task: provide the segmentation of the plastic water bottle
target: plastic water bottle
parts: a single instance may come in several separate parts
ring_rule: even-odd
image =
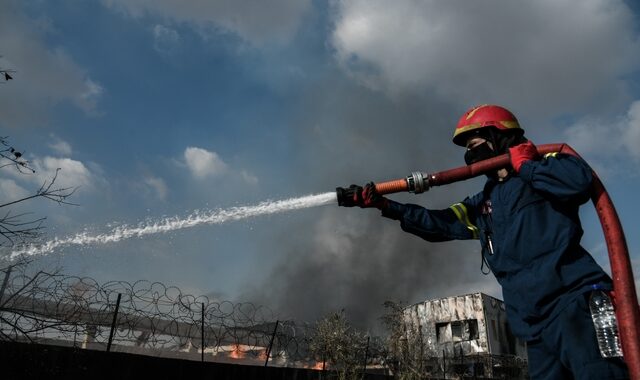
[[[590,297],[589,305],[597,337],[599,347],[602,357],[606,358],[613,357],[622,357],[622,352],[619,339],[616,317],[613,306],[609,297],[599,285],[593,285],[593,290]]]

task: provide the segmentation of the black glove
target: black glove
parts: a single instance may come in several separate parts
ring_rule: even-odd
[[[337,188],[339,206],[348,207],[352,207],[357,206],[363,208],[373,208],[384,209],[388,200],[378,193],[373,182],[370,182],[363,187],[356,185],[352,185],[347,188]]]
[[[363,187],[353,184],[350,187],[346,188],[339,187],[336,189],[338,194],[338,202],[339,206],[348,207],[361,206],[363,202],[362,197]]]
[[[386,207],[387,199],[378,193],[375,186],[375,182],[371,182],[366,184],[361,193],[362,203],[357,205],[362,208],[370,208],[374,207],[381,210]]]

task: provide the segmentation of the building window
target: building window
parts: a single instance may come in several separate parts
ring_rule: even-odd
[[[451,332],[451,323],[446,322],[444,323],[436,323],[436,332],[437,342],[440,343],[445,343],[450,342],[452,341]]]
[[[468,319],[470,320],[455,321],[451,323],[452,338],[454,342],[474,340],[479,338],[478,328],[478,324],[477,319]]]
[[[436,323],[436,334],[438,343],[457,342],[474,340],[479,339],[478,319],[468,319],[470,320],[465,320],[441,323]]]

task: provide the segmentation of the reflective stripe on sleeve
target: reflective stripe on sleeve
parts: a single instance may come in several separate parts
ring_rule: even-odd
[[[552,157],[556,157],[559,152],[550,152],[552,153],[548,153],[543,156],[545,160],[546,159]]]
[[[462,203],[456,203],[449,207],[452,209],[459,221],[463,223],[472,233],[474,239],[478,239],[478,228],[470,222],[466,206]]]

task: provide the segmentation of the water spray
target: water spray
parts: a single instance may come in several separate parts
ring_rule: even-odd
[[[594,171],[593,181],[591,187],[591,198],[595,207],[603,229],[608,250],[614,288],[616,296],[616,313],[625,362],[626,362],[632,379],[640,380],[640,315],[631,263],[623,230],[613,203],[600,180]],[[472,178],[493,171],[511,166],[510,158],[507,154],[499,156],[469,165],[431,174],[420,172],[414,172],[404,178],[384,182],[376,183],[376,191],[382,195],[401,192],[409,192],[417,194],[424,192],[435,186],[440,186]],[[570,146],[564,144],[545,144],[537,147],[540,154],[558,152],[580,157]],[[336,192],[338,203],[342,205],[347,199],[353,199],[353,189],[337,187]]]
[[[93,234],[86,232],[79,233],[75,235],[61,238],[57,237],[41,244],[31,244],[20,247],[9,255],[9,260],[14,260],[21,257],[27,257],[46,254],[61,248],[73,246],[85,246],[118,242],[124,240],[153,234],[164,233],[202,225],[222,224],[226,222],[239,220],[262,215],[275,214],[293,210],[301,209],[336,203],[336,196],[334,192],[324,193],[276,201],[266,201],[255,205],[234,207],[220,210],[196,211],[185,217],[169,217],[154,221],[148,221],[135,226],[123,225],[118,226],[106,233]]]

